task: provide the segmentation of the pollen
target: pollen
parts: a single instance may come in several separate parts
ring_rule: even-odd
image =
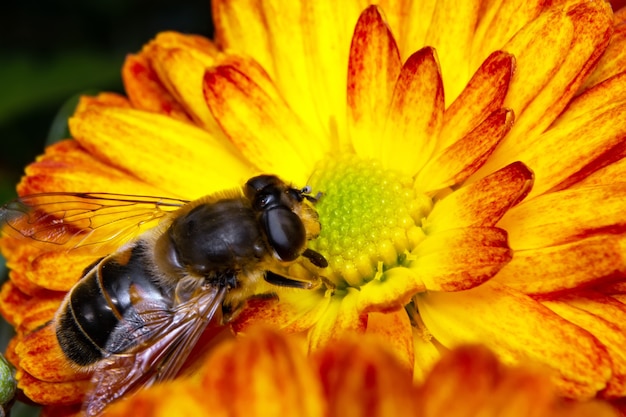
[[[325,274],[338,288],[357,287],[373,279],[382,270],[402,264],[407,252],[411,251],[423,236],[421,229],[422,221],[432,209],[432,201],[428,196],[416,194],[412,186],[412,181],[396,171],[385,169],[377,161],[356,159],[327,159],[319,164],[310,180],[313,190],[321,192],[321,196],[316,206],[321,226],[321,232],[318,238],[310,243],[311,248],[323,254],[329,262],[329,267]]]

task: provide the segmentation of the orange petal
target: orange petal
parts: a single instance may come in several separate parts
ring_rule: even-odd
[[[475,1],[468,1],[461,3],[444,0],[439,0],[435,8],[426,38],[425,44],[434,47],[437,51],[441,65],[446,97],[445,102],[450,103],[455,100],[468,81],[474,68],[468,68],[471,54],[471,44],[477,21],[481,2]]]
[[[413,365],[415,360],[414,353],[413,332],[409,317],[404,309],[391,312],[383,313],[375,312],[368,314],[367,331],[366,335],[371,335],[373,340],[377,339],[395,356],[399,363],[403,365],[408,372],[412,371]]]
[[[481,284],[496,274],[512,258],[512,253],[507,244],[506,233],[502,229],[490,227],[467,227],[469,228],[451,229],[430,234],[413,251],[410,256],[411,261],[409,267],[429,291],[463,291]]]
[[[257,81],[250,77],[256,70],[242,72],[243,63],[238,66],[227,64],[207,70],[204,79],[204,91],[207,104],[230,139],[245,157],[251,161],[263,172],[274,172],[292,181],[304,184],[312,171],[315,162],[322,158],[327,149],[322,139],[314,137],[284,102],[276,90],[263,89],[259,83],[263,83],[268,88],[271,84],[266,80]]]
[[[318,369],[328,407],[327,415],[331,417],[348,416],[365,416],[378,417],[400,415],[415,415],[415,393],[411,379],[411,375],[402,364],[398,363],[395,357],[388,353],[381,345],[362,338],[336,342],[313,357],[314,364]]]
[[[90,384],[90,380],[85,380],[65,382],[45,382],[34,378],[26,373],[20,374],[18,371],[18,386],[28,398],[38,404],[45,405],[67,405],[76,404],[81,402]]]
[[[626,25],[622,21],[621,24],[616,25],[608,46],[606,50],[600,59],[597,66],[585,82],[584,88],[587,89],[592,87],[605,80],[624,72],[626,65]]]
[[[523,199],[531,189],[533,182],[533,174],[524,164],[516,162],[472,184],[462,187],[436,203],[432,211],[428,216],[425,228],[429,233],[452,228],[484,226],[494,226],[509,209]]]
[[[205,395],[206,410],[225,410],[225,415],[232,416],[278,415],[323,416],[323,405],[322,390],[318,380],[305,357],[304,345],[299,343],[293,338],[289,339],[274,331],[256,329],[236,341],[219,346],[205,363],[201,375],[201,382],[203,390],[211,395]]]
[[[626,327],[623,323],[626,319],[626,306],[608,296],[596,293],[585,293],[579,296],[565,297],[561,299],[545,301],[543,304],[570,322],[575,324],[590,332],[602,342],[610,354],[613,372],[606,388],[601,395],[606,398],[623,397],[626,393],[626,355],[623,348],[626,343]]]
[[[502,51],[496,51],[489,56],[475,73],[457,99],[445,110],[443,126],[440,135],[438,149],[448,147],[468,134],[478,126],[486,117],[502,107],[515,66],[515,59],[512,55]]]
[[[163,193],[159,188],[150,185],[98,159],[91,154],[76,141],[70,140],[57,143],[46,148],[45,154],[26,167],[26,174],[18,186],[18,195],[24,195],[45,192],[90,192],[105,191],[114,193],[152,195],[159,195]]]
[[[489,282],[471,290],[453,293],[441,292],[428,292],[416,297],[418,309],[424,322],[435,338],[445,346],[451,347],[466,343],[482,343],[497,353],[503,361],[514,363],[536,363],[552,369],[557,384],[563,395],[576,398],[590,398],[605,387],[611,376],[611,364],[609,355],[603,345],[593,336],[579,327],[563,319],[531,298],[503,285]]]
[[[379,153],[380,139],[387,116],[387,109],[391,100],[395,83],[400,73],[401,63],[398,49],[392,34],[381,16],[381,12],[377,6],[369,6],[360,16],[354,31],[348,65],[348,75],[347,94],[349,131],[354,148],[359,156],[367,158],[377,157]]]
[[[545,247],[576,240],[598,233],[604,233],[608,232],[616,234],[623,232],[624,226],[623,218],[624,200],[626,193],[626,182],[601,186],[585,187],[546,194],[525,201],[509,210],[498,225],[509,232],[509,245],[516,250],[538,248]]]
[[[106,162],[130,173],[149,184],[162,189],[166,196],[181,196],[192,199],[208,194],[217,190],[239,186],[251,173],[249,165],[224,138],[217,138],[198,128],[162,115],[129,109],[103,108],[99,109],[93,108],[77,114],[69,121],[70,129],[74,137],[91,153]]]
[[[160,80],[157,74],[150,65],[148,59],[144,56],[140,54],[127,56],[122,69],[122,76],[124,83],[125,90],[134,107],[141,109],[166,115],[178,120],[187,121],[191,120],[180,103],[170,94]]]
[[[444,149],[430,159],[424,168],[420,171],[415,180],[416,184],[420,190],[429,191],[436,191],[462,182],[482,166],[492,152],[508,132],[513,124],[514,117],[511,109],[498,109],[491,114],[472,131],[455,143]]]
[[[539,0],[510,0],[505,2],[492,2],[488,4],[481,17],[477,26],[473,41],[471,59],[472,67],[476,66],[482,59],[493,51],[501,48],[507,42],[521,29],[531,21],[535,19],[547,7],[545,1]]]
[[[82,255],[70,253],[63,251],[44,252],[40,255],[30,260],[29,268],[24,272],[32,283],[47,289],[55,291],[69,291],[83,275],[84,269],[97,260],[99,256],[107,255],[107,252],[100,255]]]
[[[8,280],[2,284],[2,288],[0,292],[0,312],[5,320],[15,327],[21,322],[25,312],[25,306],[31,297],[20,290],[11,280]]]
[[[54,325],[47,325],[35,331],[24,337],[20,343],[16,346],[16,352],[19,358],[19,366],[30,375],[40,381],[51,382],[62,382],[82,380],[89,378],[89,374],[84,372],[78,372],[65,357],[57,341]]]
[[[381,138],[371,138],[381,149],[378,156],[386,167],[400,170],[412,176],[422,168],[431,155],[436,146],[442,124],[444,107],[443,86],[438,63],[435,52],[431,47],[426,47],[411,55],[402,67],[395,86],[388,113],[381,111],[384,107],[375,108],[378,117],[387,117],[384,133]],[[373,131],[369,137],[377,135]],[[374,115],[363,115],[368,118]]]
[[[540,294],[553,293],[601,283],[607,280],[615,280],[617,276],[626,276],[626,241],[622,236],[606,235],[602,234],[561,245],[545,248],[516,251],[512,260],[493,279],[526,294]]]
[[[162,32],[155,39],[144,47],[142,53],[150,62],[152,68],[163,85],[184,109],[187,114],[198,124],[214,135],[219,135],[219,128],[205,104],[202,92],[200,88],[202,78],[206,67],[216,64],[217,51],[210,41],[200,36],[185,35],[174,32]]]
[[[25,311],[21,321],[16,329],[20,333],[29,335],[29,334],[46,325],[53,319],[54,315],[59,307],[64,296],[64,293],[50,293],[50,295],[43,297],[34,297],[27,301],[25,305]]]

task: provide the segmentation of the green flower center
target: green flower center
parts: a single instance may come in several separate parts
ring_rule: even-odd
[[[428,196],[415,193],[412,180],[395,171],[383,169],[378,162],[371,160],[360,160],[354,157],[336,160],[331,158],[319,164],[309,182],[314,190],[324,193],[316,205],[322,227],[320,236],[309,244],[311,248],[323,254],[329,262],[329,267],[324,275],[339,288],[357,287],[371,280],[379,273],[402,262],[406,253],[415,247],[423,238],[424,234],[421,228],[422,221],[432,209],[432,201]]]

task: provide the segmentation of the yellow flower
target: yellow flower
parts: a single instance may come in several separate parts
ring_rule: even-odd
[[[507,364],[532,363],[548,369],[561,395],[577,399],[626,397],[624,250],[624,140],[626,133],[625,11],[613,14],[607,2],[578,0],[552,4],[520,2],[465,3],[462,7],[446,2],[392,2],[375,6],[357,2],[302,4],[298,2],[214,1],[216,40],[164,32],[125,62],[123,73],[127,97],[108,94],[83,99],[69,125],[74,139],[53,145],[29,168],[18,189],[20,195],[44,191],[101,191],[192,199],[241,184],[259,172],[272,173],[299,186],[310,185],[323,196],[317,205],[323,232],[311,245],[330,261],[316,290],[272,289],[279,299],[255,298],[232,325],[238,331],[259,320],[296,332],[306,332],[311,351],[319,351],[347,333],[364,332],[385,340],[415,379],[423,379],[442,351],[467,343],[483,343]],[[0,310],[19,330],[7,355],[19,368],[20,386],[31,399],[43,404],[72,404],[80,401],[89,377],[65,367],[49,323],[61,300],[94,257],[76,257],[63,252],[42,252],[5,237],[1,244],[13,272],[0,297]]]
[[[608,405],[596,401],[587,403],[566,403],[558,396],[555,388],[545,376],[529,369],[504,367],[486,348],[474,346],[460,347],[446,354],[428,375],[423,385],[413,385],[410,374],[380,343],[363,343],[363,338],[343,340],[325,347],[309,358],[297,338],[276,332],[256,329],[238,341],[226,343],[217,348],[194,377],[180,379],[141,391],[135,396],[115,404],[106,410],[104,416],[172,417],[181,416],[295,416],[310,417],[402,415],[420,417],[464,417],[493,415],[550,417],[617,416]]]

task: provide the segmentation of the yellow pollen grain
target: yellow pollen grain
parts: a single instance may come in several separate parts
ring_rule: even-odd
[[[310,243],[311,248],[323,254],[330,262],[325,274],[338,288],[357,287],[373,279],[380,264],[385,268],[396,266],[401,258],[421,241],[424,235],[420,227],[422,221],[432,209],[432,201],[429,197],[415,193],[412,180],[395,171],[383,169],[378,162],[370,160],[359,160],[353,156],[349,158],[335,159],[330,158],[318,164],[309,183],[315,192],[321,192],[322,196],[316,205],[321,225],[320,237]]]

